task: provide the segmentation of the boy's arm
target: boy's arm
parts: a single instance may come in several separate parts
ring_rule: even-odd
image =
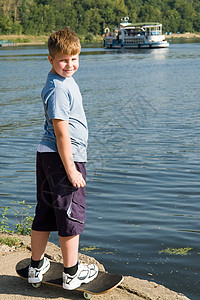
[[[74,187],[84,187],[86,183],[82,176],[82,175],[76,168],[73,158],[71,140],[69,134],[69,122],[64,120],[57,119],[53,119],[52,122],[53,122],[54,130],[56,137],[57,144],[58,150],[60,156],[66,171],[68,178]]]

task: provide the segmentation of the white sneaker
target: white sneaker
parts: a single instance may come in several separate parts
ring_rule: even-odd
[[[78,264],[78,269],[77,273],[73,276],[70,275],[63,272],[63,288],[68,290],[72,290],[77,288],[83,283],[88,283],[97,277],[98,273],[98,268],[96,265],[92,264],[89,265],[85,264]]]
[[[34,268],[30,266],[29,265],[28,276],[28,282],[31,283],[38,283],[42,281],[43,277],[44,274],[48,271],[50,267],[50,263],[48,259],[49,258],[44,257],[44,261],[42,267],[38,269],[39,268]]]

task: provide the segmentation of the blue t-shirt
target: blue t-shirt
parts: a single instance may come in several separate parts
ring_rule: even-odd
[[[82,103],[82,97],[78,86],[73,78],[74,77],[66,78],[54,73],[49,73],[47,79],[46,83],[43,89],[41,94],[44,106],[45,114],[45,118],[44,133],[42,139],[40,143],[47,146],[57,152],[58,152],[54,130],[53,126],[52,119],[58,119],[65,120],[69,121],[69,134],[71,139],[73,156],[74,161],[81,162],[87,162],[87,155],[86,151],[87,149],[88,131],[87,122],[85,114]]]

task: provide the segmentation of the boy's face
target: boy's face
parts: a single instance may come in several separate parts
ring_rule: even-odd
[[[70,55],[59,53],[57,53],[54,58],[50,56],[48,58],[52,66],[52,70],[50,70],[54,73],[56,73],[59,75],[63,77],[69,78],[70,77],[78,70],[79,64],[79,54],[74,55]]]

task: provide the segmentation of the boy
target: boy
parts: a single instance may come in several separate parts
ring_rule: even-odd
[[[49,54],[48,58],[52,68],[47,78],[46,84],[42,91],[42,97],[45,113],[45,119],[44,134],[38,147],[37,158],[37,203],[36,212],[32,227],[31,240],[32,255],[28,281],[31,283],[36,283],[42,281],[43,275],[50,268],[50,263],[44,254],[50,231],[58,231],[60,245],[63,258],[64,269],[63,276],[63,288],[71,290],[77,288],[83,283],[87,283],[94,279],[98,273],[98,269],[96,265],[79,264],[78,259],[79,236],[83,231],[85,223],[85,182],[86,178],[85,163],[87,159],[86,151],[88,134],[87,123],[82,104],[82,98],[78,87],[72,76],[78,69],[79,65],[79,56],[81,49],[80,41],[74,32],[68,26],[64,29],[53,33],[49,36],[48,45]]]

